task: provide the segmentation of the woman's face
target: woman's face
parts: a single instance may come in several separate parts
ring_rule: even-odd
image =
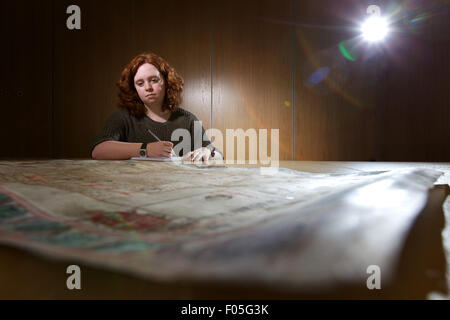
[[[148,107],[161,107],[163,103],[164,99],[165,91],[165,86],[164,81],[161,76],[159,71],[153,64],[145,63],[139,67],[135,75],[134,80],[134,84],[137,92],[142,102]]]

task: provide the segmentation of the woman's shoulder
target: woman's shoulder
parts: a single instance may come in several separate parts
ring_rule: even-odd
[[[126,108],[122,107],[117,107],[111,115],[111,117],[120,120],[130,122],[135,122],[140,120],[141,119],[131,114]]]
[[[173,116],[178,117],[183,117],[189,120],[197,120],[197,117],[192,113],[180,107],[173,113]]]
[[[130,115],[128,111],[124,108],[120,107],[116,107],[110,114],[110,117],[115,118],[128,118]]]
[[[115,111],[112,113],[114,114],[121,117],[127,117],[127,118],[131,116],[131,115],[127,109],[123,107],[117,107]]]
[[[134,116],[131,115],[126,109],[121,107],[117,107],[110,115],[107,121],[108,125],[120,126],[124,125],[128,126],[137,121]]]

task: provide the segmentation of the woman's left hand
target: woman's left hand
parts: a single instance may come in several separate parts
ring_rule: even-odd
[[[183,160],[194,161],[192,162],[203,161],[209,161],[207,160],[211,159],[211,151],[209,148],[203,147],[202,147],[188,153],[183,157]]]

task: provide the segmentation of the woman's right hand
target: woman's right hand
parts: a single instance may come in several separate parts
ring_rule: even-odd
[[[155,158],[164,157],[172,157],[173,143],[169,141],[158,141],[160,142],[149,143],[146,148],[147,150],[147,156],[150,157],[157,157]]]

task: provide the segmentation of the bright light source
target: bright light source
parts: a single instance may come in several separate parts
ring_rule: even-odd
[[[371,16],[364,22],[361,28],[362,36],[363,34],[364,39],[371,42],[375,42],[383,40],[389,31],[388,24],[386,19],[378,16]]]

